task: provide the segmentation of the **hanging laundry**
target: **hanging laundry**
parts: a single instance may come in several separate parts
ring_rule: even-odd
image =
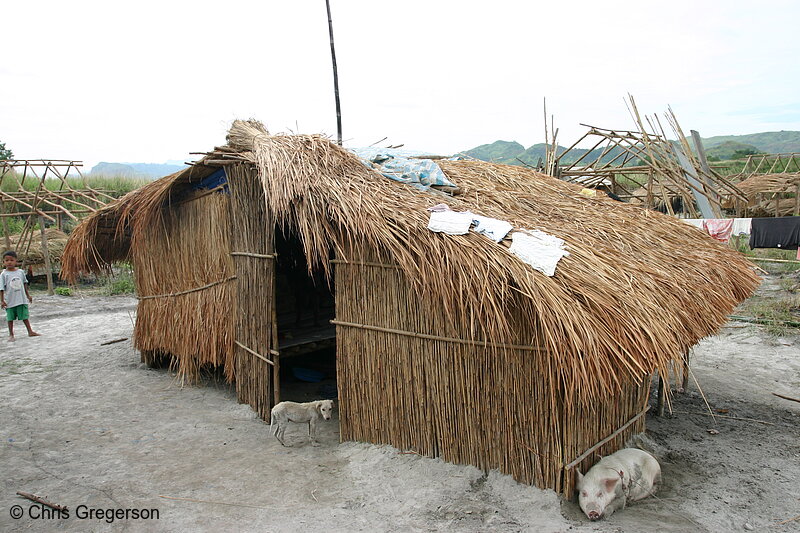
[[[477,233],[481,233],[496,242],[500,242],[510,232],[513,227],[510,223],[506,221],[488,217],[484,217],[479,215],[473,215],[473,221],[478,225],[472,230]]]
[[[449,210],[443,211],[437,211],[431,212],[428,229],[435,232],[440,232],[451,235],[462,235],[468,233],[473,221],[474,214],[468,211],[462,212],[456,212]]]
[[[751,231],[752,218],[735,218],[733,223],[732,236],[736,236],[744,234],[749,235]]]
[[[785,216],[787,217],[757,218],[752,219],[750,246],[751,249],[762,248],[797,249],[800,244],[800,216]]]
[[[726,243],[730,240],[730,238],[733,226],[733,219],[705,219],[703,222],[703,229],[713,238],[721,242]]]
[[[556,267],[561,258],[570,254],[564,249],[566,241],[538,230],[524,230],[512,233],[512,244],[508,251],[537,270],[551,277],[555,274]]]
[[[695,227],[699,229],[704,230],[703,224],[704,220],[705,219],[678,219],[685,223]]]

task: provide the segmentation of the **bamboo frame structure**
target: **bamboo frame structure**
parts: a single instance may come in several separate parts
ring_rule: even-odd
[[[698,217],[698,201],[708,202],[713,213],[718,218],[722,216],[722,196],[744,200],[744,195],[731,181],[709,168],[702,152],[695,156],[673,112],[669,110],[666,119],[678,139],[677,143],[670,142],[658,117],[641,116],[631,96],[629,109],[638,129],[634,131],[608,129],[582,124],[589,130],[563,152],[554,158],[549,174],[569,182],[581,183],[590,187],[608,180],[611,192],[624,200],[642,204],[649,208],[661,208],[674,216],[673,201],[680,199],[691,217]],[[577,158],[572,156],[581,144],[593,146]],[[601,147],[600,155],[588,156]],[[635,183],[637,187],[633,188],[622,183]],[[572,159],[571,163],[560,163]]]
[[[6,220],[10,218],[24,218],[23,230],[14,240],[14,244],[26,267],[36,264],[31,259],[30,254],[36,234],[34,230],[36,224],[40,224],[41,252],[41,261],[45,266],[49,293],[53,294],[52,262],[59,257],[53,257],[47,243],[48,237],[45,231],[45,221],[55,224],[59,230],[63,230],[63,217],[78,221],[81,216],[95,212],[114,198],[103,191],[94,189],[89,186],[80,171],[81,162],[69,160],[0,160],[0,217],[5,235],[4,246],[10,250],[12,243]],[[75,171],[85,186],[79,190],[71,187],[67,179],[68,173]],[[26,189],[26,183],[35,182],[35,187],[33,191]]]
[[[733,180],[738,180],[737,186],[743,193],[745,198],[726,197],[724,202],[726,207],[734,209],[740,217],[774,217],[794,215],[800,215],[800,153],[782,153],[780,154],[756,154],[747,156],[743,170],[739,174],[729,177]]]
[[[228,146],[215,149],[186,170],[154,182],[90,216],[76,228],[64,254],[63,276],[69,278],[125,258],[132,259],[139,275],[163,280],[166,271],[188,272],[186,278],[159,284],[137,277],[141,295],[162,296],[140,301],[135,344],[156,359],[166,355],[188,380],[204,365],[224,365],[241,401],[249,404],[264,420],[280,397],[279,373],[282,356],[277,337],[277,235],[295,234],[310,270],[323,273],[334,286],[337,378],[342,439],[388,444],[423,455],[508,473],[517,480],[571,494],[575,468],[585,468],[601,453],[617,450],[631,434],[642,430],[651,374],[668,376],[691,346],[723,325],[729,312],[760,282],[745,259],[674,218],[603,198],[586,198],[579,187],[524,168],[472,161],[438,161],[442,170],[459,187],[452,197],[422,192],[387,179],[362,164],[354,155],[319,135],[270,135],[259,123],[236,121],[228,136]],[[444,201],[455,211],[468,210],[508,221],[517,228],[537,228],[565,240],[569,251],[552,278],[535,271],[510,254],[506,246],[474,233],[452,236],[428,231],[428,207]],[[198,191],[193,187],[220,169],[224,166],[230,193]],[[235,309],[235,321],[207,321],[222,297],[224,309]],[[172,314],[181,323],[163,323],[162,316]],[[235,275],[236,280],[210,286]]]

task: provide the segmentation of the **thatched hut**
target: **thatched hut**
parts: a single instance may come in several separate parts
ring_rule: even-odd
[[[235,121],[227,141],[193,166],[134,192],[86,219],[73,233],[63,259],[63,274],[73,279],[80,271],[97,271],[122,258],[133,262],[140,301],[134,341],[148,363],[169,357],[187,377],[204,365],[223,365],[240,398],[266,419],[278,393],[278,369],[283,355],[279,319],[287,292],[281,288],[291,269],[300,268],[330,280],[335,309],[336,365],[342,439],[390,444],[425,455],[507,473],[519,481],[571,493],[574,466],[587,467],[597,455],[618,449],[629,435],[643,430],[651,375],[658,370],[665,376],[691,346],[723,325],[729,312],[755,288],[759,279],[737,253],[669,216],[602,198],[587,198],[579,187],[523,168],[475,161],[439,161],[442,170],[458,187],[454,195],[423,191],[386,179],[349,152],[319,136],[268,134],[258,123]],[[428,208],[438,203],[508,221],[516,228],[539,229],[566,241],[568,252],[550,278],[509,254],[508,247],[473,232],[454,236],[428,231]],[[287,267],[280,257],[303,257]]]

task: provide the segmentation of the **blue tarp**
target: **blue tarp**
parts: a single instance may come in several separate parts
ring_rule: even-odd
[[[190,190],[209,189],[213,189],[221,185],[225,185],[221,192],[227,193],[229,192],[227,182],[226,174],[223,168],[219,168],[219,169],[207,177],[192,186]]]
[[[427,190],[433,186],[457,187],[449,181],[437,164],[431,159],[419,159],[415,157],[424,157],[425,154],[406,150],[383,148],[370,148],[361,148],[351,149],[362,161],[367,167],[377,170],[386,177],[415,187],[421,190]]]

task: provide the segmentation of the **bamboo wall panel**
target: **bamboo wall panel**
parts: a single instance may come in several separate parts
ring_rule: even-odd
[[[471,464],[485,470],[496,469],[526,483],[559,490],[562,477],[561,410],[542,358],[536,351],[502,350],[339,325],[337,329],[337,376],[339,385],[341,434],[343,439],[390,444],[399,448],[461,464]],[[336,271],[337,320],[425,334],[470,339],[471,328],[450,323],[434,303],[411,292],[399,270],[361,264],[338,263]],[[530,332],[522,331],[514,343],[527,344],[520,340],[531,336]],[[385,259],[372,257],[359,262],[386,263]]]
[[[197,379],[201,367],[223,365],[227,379],[233,379],[233,329],[229,313],[220,309],[232,309],[235,298],[235,287],[232,281],[220,283],[207,289],[174,296],[162,296],[187,291],[226,279],[233,275],[233,264],[229,255],[230,232],[227,195],[213,194],[194,201],[181,203],[164,210],[163,224],[142,235],[142,244],[133,255],[134,272],[140,300],[134,334],[134,346],[142,352],[143,361],[149,364],[157,364],[158,354],[169,354],[181,380],[192,382]]]
[[[608,401],[589,407],[585,407],[574,401],[565,401],[563,405],[564,428],[563,441],[566,465],[580,457],[585,451],[612,434],[647,407],[650,390],[650,379],[646,378],[641,385],[627,387],[616,397]],[[564,494],[570,497],[574,489],[575,477],[575,468],[584,473],[603,456],[608,455],[624,447],[629,437],[645,430],[645,416],[641,416],[638,420],[608,442],[600,447],[571,469],[564,472]]]
[[[273,349],[273,329],[275,297],[275,260],[268,257],[274,253],[274,223],[265,210],[264,191],[252,168],[246,165],[228,166],[226,170],[231,194],[231,246],[228,252],[244,252],[255,255],[233,255],[236,275],[237,304],[229,309],[229,318],[236,323],[235,336],[238,342],[270,360],[275,360],[269,351]],[[240,402],[249,404],[263,420],[269,420],[274,396],[274,373],[278,369],[241,348],[235,347],[235,369],[237,397]]]

